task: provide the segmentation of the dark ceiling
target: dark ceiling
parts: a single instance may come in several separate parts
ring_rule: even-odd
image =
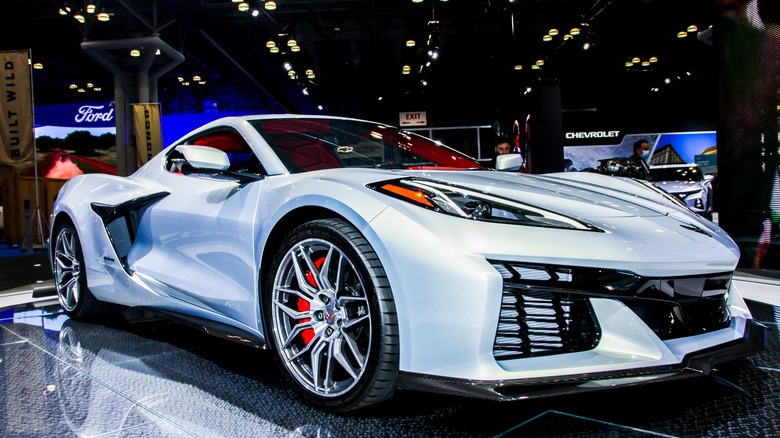
[[[33,62],[43,62],[44,68],[33,72],[36,105],[113,99],[113,75],[81,48],[82,42],[158,36],[185,56],[185,60],[159,79],[159,97],[164,113],[255,109],[262,112],[321,113],[368,118],[394,124],[400,111],[428,111],[429,123],[439,126],[490,124],[500,113],[521,112],[529,95],[544,85],[560,85],[563,112],[595,112],[604,116],[628,119],[676,117],[681,111],[691,118],[714,119],[716,102],[713,48],[693,35],[678,39],[676,35],[693,23],[703,30],[712,24],[711,0],[475,0],[424,0],[418,4],[410,0],[279,0],[277,10],[265,11],[262,0],[249,1],[250,11],[240,12],[232,0],[101,0],[89,1],[1,0],[0,5],[0,50],[31,49]],[[265,43],[282,32],[296,38],[302,51],[271,54]],[[112,15],[109,22],[99,22],[94,14],[86,14],[86,23],[78,23],[72,15],[92,2]],[[439,55],[429,67],[420,67],[428,59],[426,41],[432,31]],[[627,68],[625,62],[636,56],[645,60],[654,55],[659,61],[648,66]],[[89,81],[103,90],[78,93],[68,88],[72,82],[82,86]],[[282,66],[285,60],[292,62],[301,79],[292,80]],[[565,42],[562,36],[575,26],[584,32]],[[541,39],[553,27],[561,32],[549,43]],[[530,69],[538,59],[546,61],[541,70]],[[312,68],[315,79],[307,79],[301,70]],[[406,48],[405,41],[411,38],[418,42],[415,48]],[[70,6],[71,15],[61,16],[57,10]],[[402,65],[409,64],[413,73],[403,76]],[[588,51],[581,49],[586,40],[595,45]],[[199,74],[205,86],[190,80]],[[181,85],[178,76],[190,82],[190,86]]]

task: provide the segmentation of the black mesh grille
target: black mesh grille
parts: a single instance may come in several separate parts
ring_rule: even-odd
[[[598,344],[601,333],[590,303],[590,298],[607,298],[619,300],[637,314],[642,320],[660,339],[665,340],[695,335],[728,327],[730,320],[727,303],[727,296],[732,274],[722,273],[698,276],[659,278],[645,278],[632,273],[590,268],[573,268],[490,261],[504,279],[501,308],[494,346],[494,357],[498,360],[506,360],[590,350]]]

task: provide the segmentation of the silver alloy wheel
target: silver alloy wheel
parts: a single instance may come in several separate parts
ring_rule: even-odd
[[[365,287],[352,261],[335,245],[322,239],[310,238],[297,243],[284,255],[274,278],[272,320],[277,349],[280,353],[284,364],[294,378],[307,390],[321,397],[336,397],[346,393],[358,384],[365,370],[372,343],[372,325],[370,307]]]
[[[58,300],[65,311],[72,312],[76,308],[79,302],[81,293],[80,287],[81,265],[76,251],[79,244],[76,234],[70,227],[63,227],[59,232],[56,239],[54,254],[54,262],[55,278]]]

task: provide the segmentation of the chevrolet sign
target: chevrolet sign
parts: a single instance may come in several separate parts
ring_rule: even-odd
[[[604,138],[615,138],[619,137],[619,131],[593,131],[589,132],[565,132],[565,139],[581,139]]]

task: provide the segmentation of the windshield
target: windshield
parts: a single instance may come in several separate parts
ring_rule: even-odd
[[[250,120],[250,122],[264,138],[292,173],[333,168],[384,168],[449,170],[458,169],[486,169],[471,158],[453,149],[416,134],[384,125],[354,120],[292,118],[288,119]]]
[[[700,170],[697,166],[688,166],[686,167],[658,168],[651,168],[650,173],[654,181],[676,181],[699,182],[704,179]]]

